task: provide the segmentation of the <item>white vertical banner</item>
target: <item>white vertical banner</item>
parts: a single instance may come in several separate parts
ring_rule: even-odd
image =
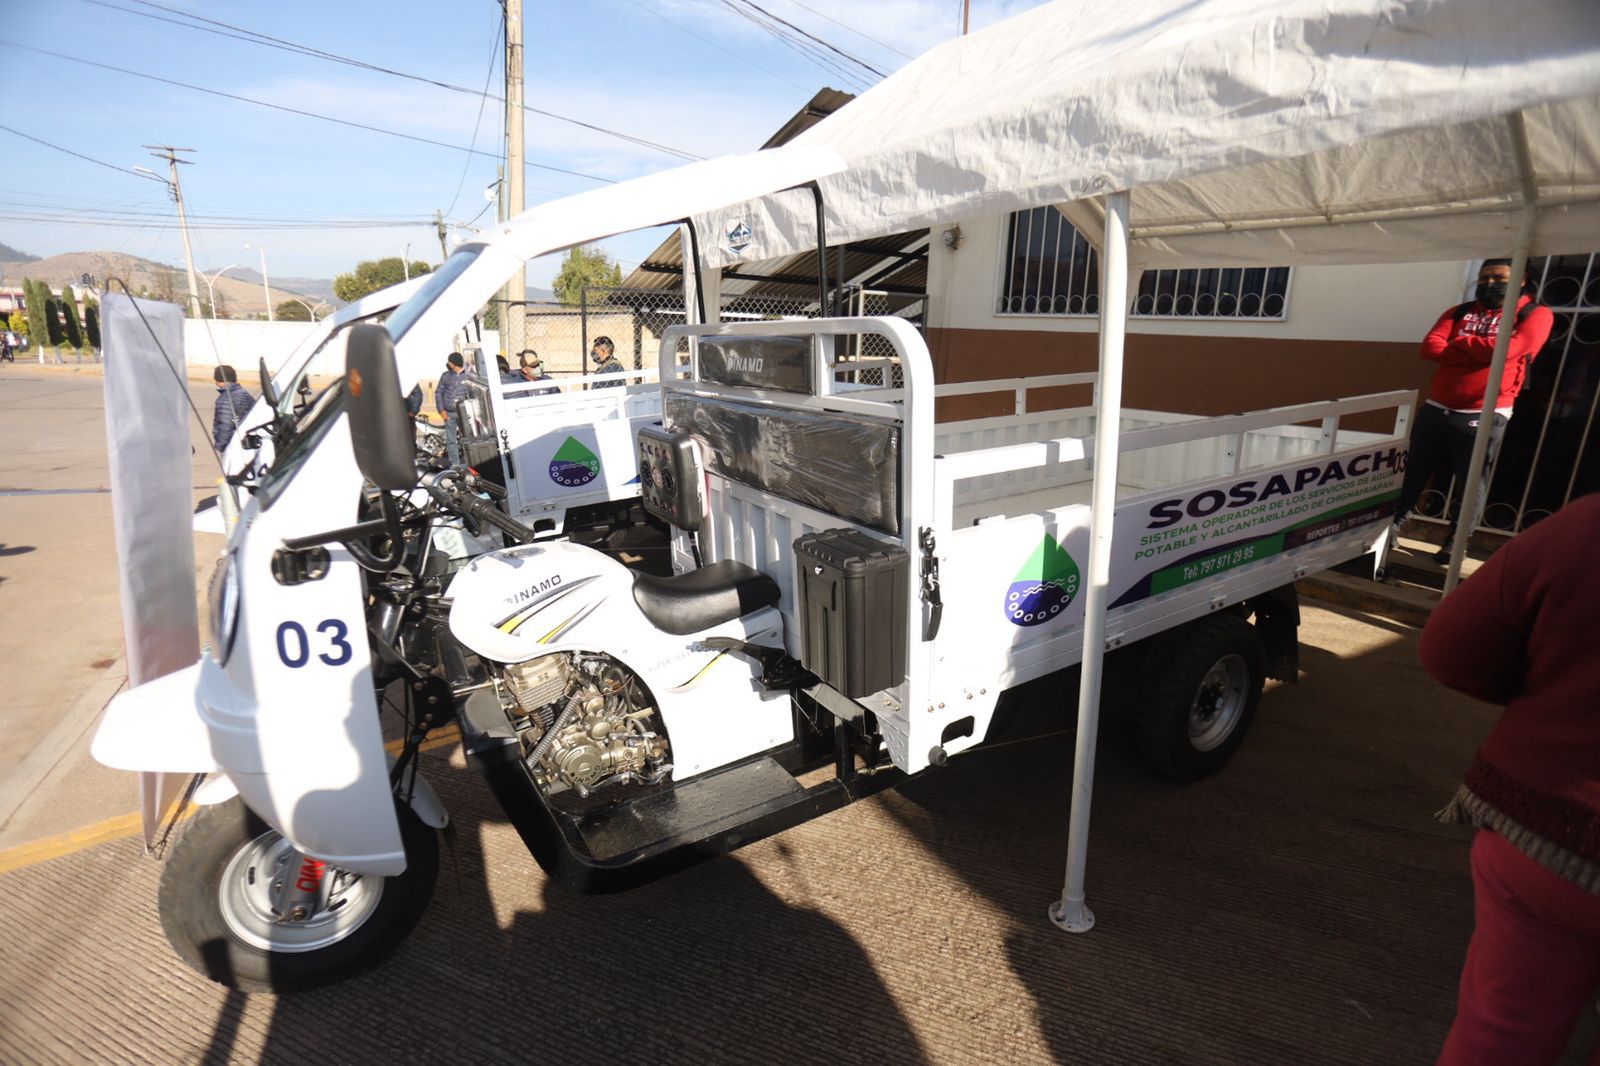
[[[107,294],[101,303],[105,356],[105,412],[126,657],[131,688],[194,664],[199,654],[193,533],[192,453],[183,343],[183,315],[177,305]],[[139,775],[146,846],[153,845],[163,812],[185,784],[180,776],[146,772]]]

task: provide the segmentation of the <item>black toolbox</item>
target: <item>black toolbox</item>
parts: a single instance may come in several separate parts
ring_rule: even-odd
[[[905,676],[909,556],[902,549],[849,527],[809,533],[794,542],[799,584],[803,666],[850,698],[860,698],[901,683]]]

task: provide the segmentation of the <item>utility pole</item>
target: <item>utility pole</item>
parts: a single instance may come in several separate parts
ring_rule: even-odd
[[[143,145],[156,158],[169,162],[171,191],[176,204],[186,261],[191,318],[201,318],[195,269],[177,167],[179,163],[191,165],[193,161],[178,159],[176,152],[194,152],[194,149],[169,146]]]
[[[497,317],[497,332],[499,340],[500,354],[509,360],[513,354],[520,353],[521,348],[513,350],[509,346],[509,308],[513,290],[514,279],[506,282],[502,287],[496,297],[499,305]],[[497,222],[503,223],[507,216],[506,207],[507,201],[505,175],[505,167],[497,165],[496,200]]]
[[[517,217],[524,209],[524,182],[525,178],[523,93],[524,85],[523,0],[504,0],[506,52],[505,60],[507,145],[506,212],[508,218]],[[519,265],[510,282],[511,298],[501,322],[508,352],[521,352],[526,346],[526,322],[525,318],[526,282],[526,267]]]
[[[446,226],[442,216],[442,210],[436,209],[435,220],[436,231],[441,249],[441,262],[449,257],[449,253],[446,240],[447,232]]]
[[[963,0],[962,11],[962,36],[967,35],[969,27],[970,4],[970,0]]]

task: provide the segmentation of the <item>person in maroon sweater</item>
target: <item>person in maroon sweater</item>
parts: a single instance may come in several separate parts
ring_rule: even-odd
[[[1471,853],[1476,923],[1460,980],[1457,1016],[1443,1050],[1440,1063],[1546,1063],[1561,1055],[1578,1017],[1600,989],[1600,656],[1595,647],[1600,621],[1600,566],[1592,555],[1600,541],[1600,493],[1582,497],[1507,543],[1435,609],[1422,634],[1419,656],[1428,672],[1440,683],[1506,708],[1475,757],[1442,820],[1468,822],[1478,828]]]
[[[1404,481],[1396,510],[1396,525],[1405,523],[1431,479],[1443,494],[1453,478],[1455,488],[1442,511],[1453,523],[1488,385],[1489,368],[1497,339],[1503,302],[1510,281],[1511,263],[1506,259],[1489,259],[1480,268],[1475,300],[1444,311],[1421,345],[1421,357],[1437,364],[1426,402],[1415,414]],[[1501,384],[1494,406],[1494,429],[1484,471],[1486,484],[1495,454],[1532,360],[1547,341],[1553,322],[1553,314],[1525,292],[1518,297],[1518,309]],[[1451,543],[1447,540],[1438,557],[1447,560]]]

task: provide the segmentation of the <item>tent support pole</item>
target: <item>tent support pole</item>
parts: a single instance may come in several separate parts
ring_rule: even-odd
[[[1501,387],[1538,210],[1537,189],[1523,114],[1519,110],[1507,116],[1521,184],[1522,209],[1511,266],[1511,282],[1507,288],[1481,410],[1465,481],[1461,488],[1461,500],[1443,590],[1446,596],[1457,586],[1471,533],[1475,524],[1480,494],[1487,488],[1481,482],[1494,425],[1494,411]]]
[[[1050,921],[1067,932],[1082,933],[1092,929],[1095,918],[1085,902],[1084,880],[1099,714],[1113,526],[1117,486],[1125,335],[1128,315],[1128,250],[1130,194],[1121,190],[1106,197],[1099,333],[1099,375],[1096,391],[1096,428],[1093,458],[1092,502],[1081,672],[1066,872],[1061,896],[1049,909]]]

